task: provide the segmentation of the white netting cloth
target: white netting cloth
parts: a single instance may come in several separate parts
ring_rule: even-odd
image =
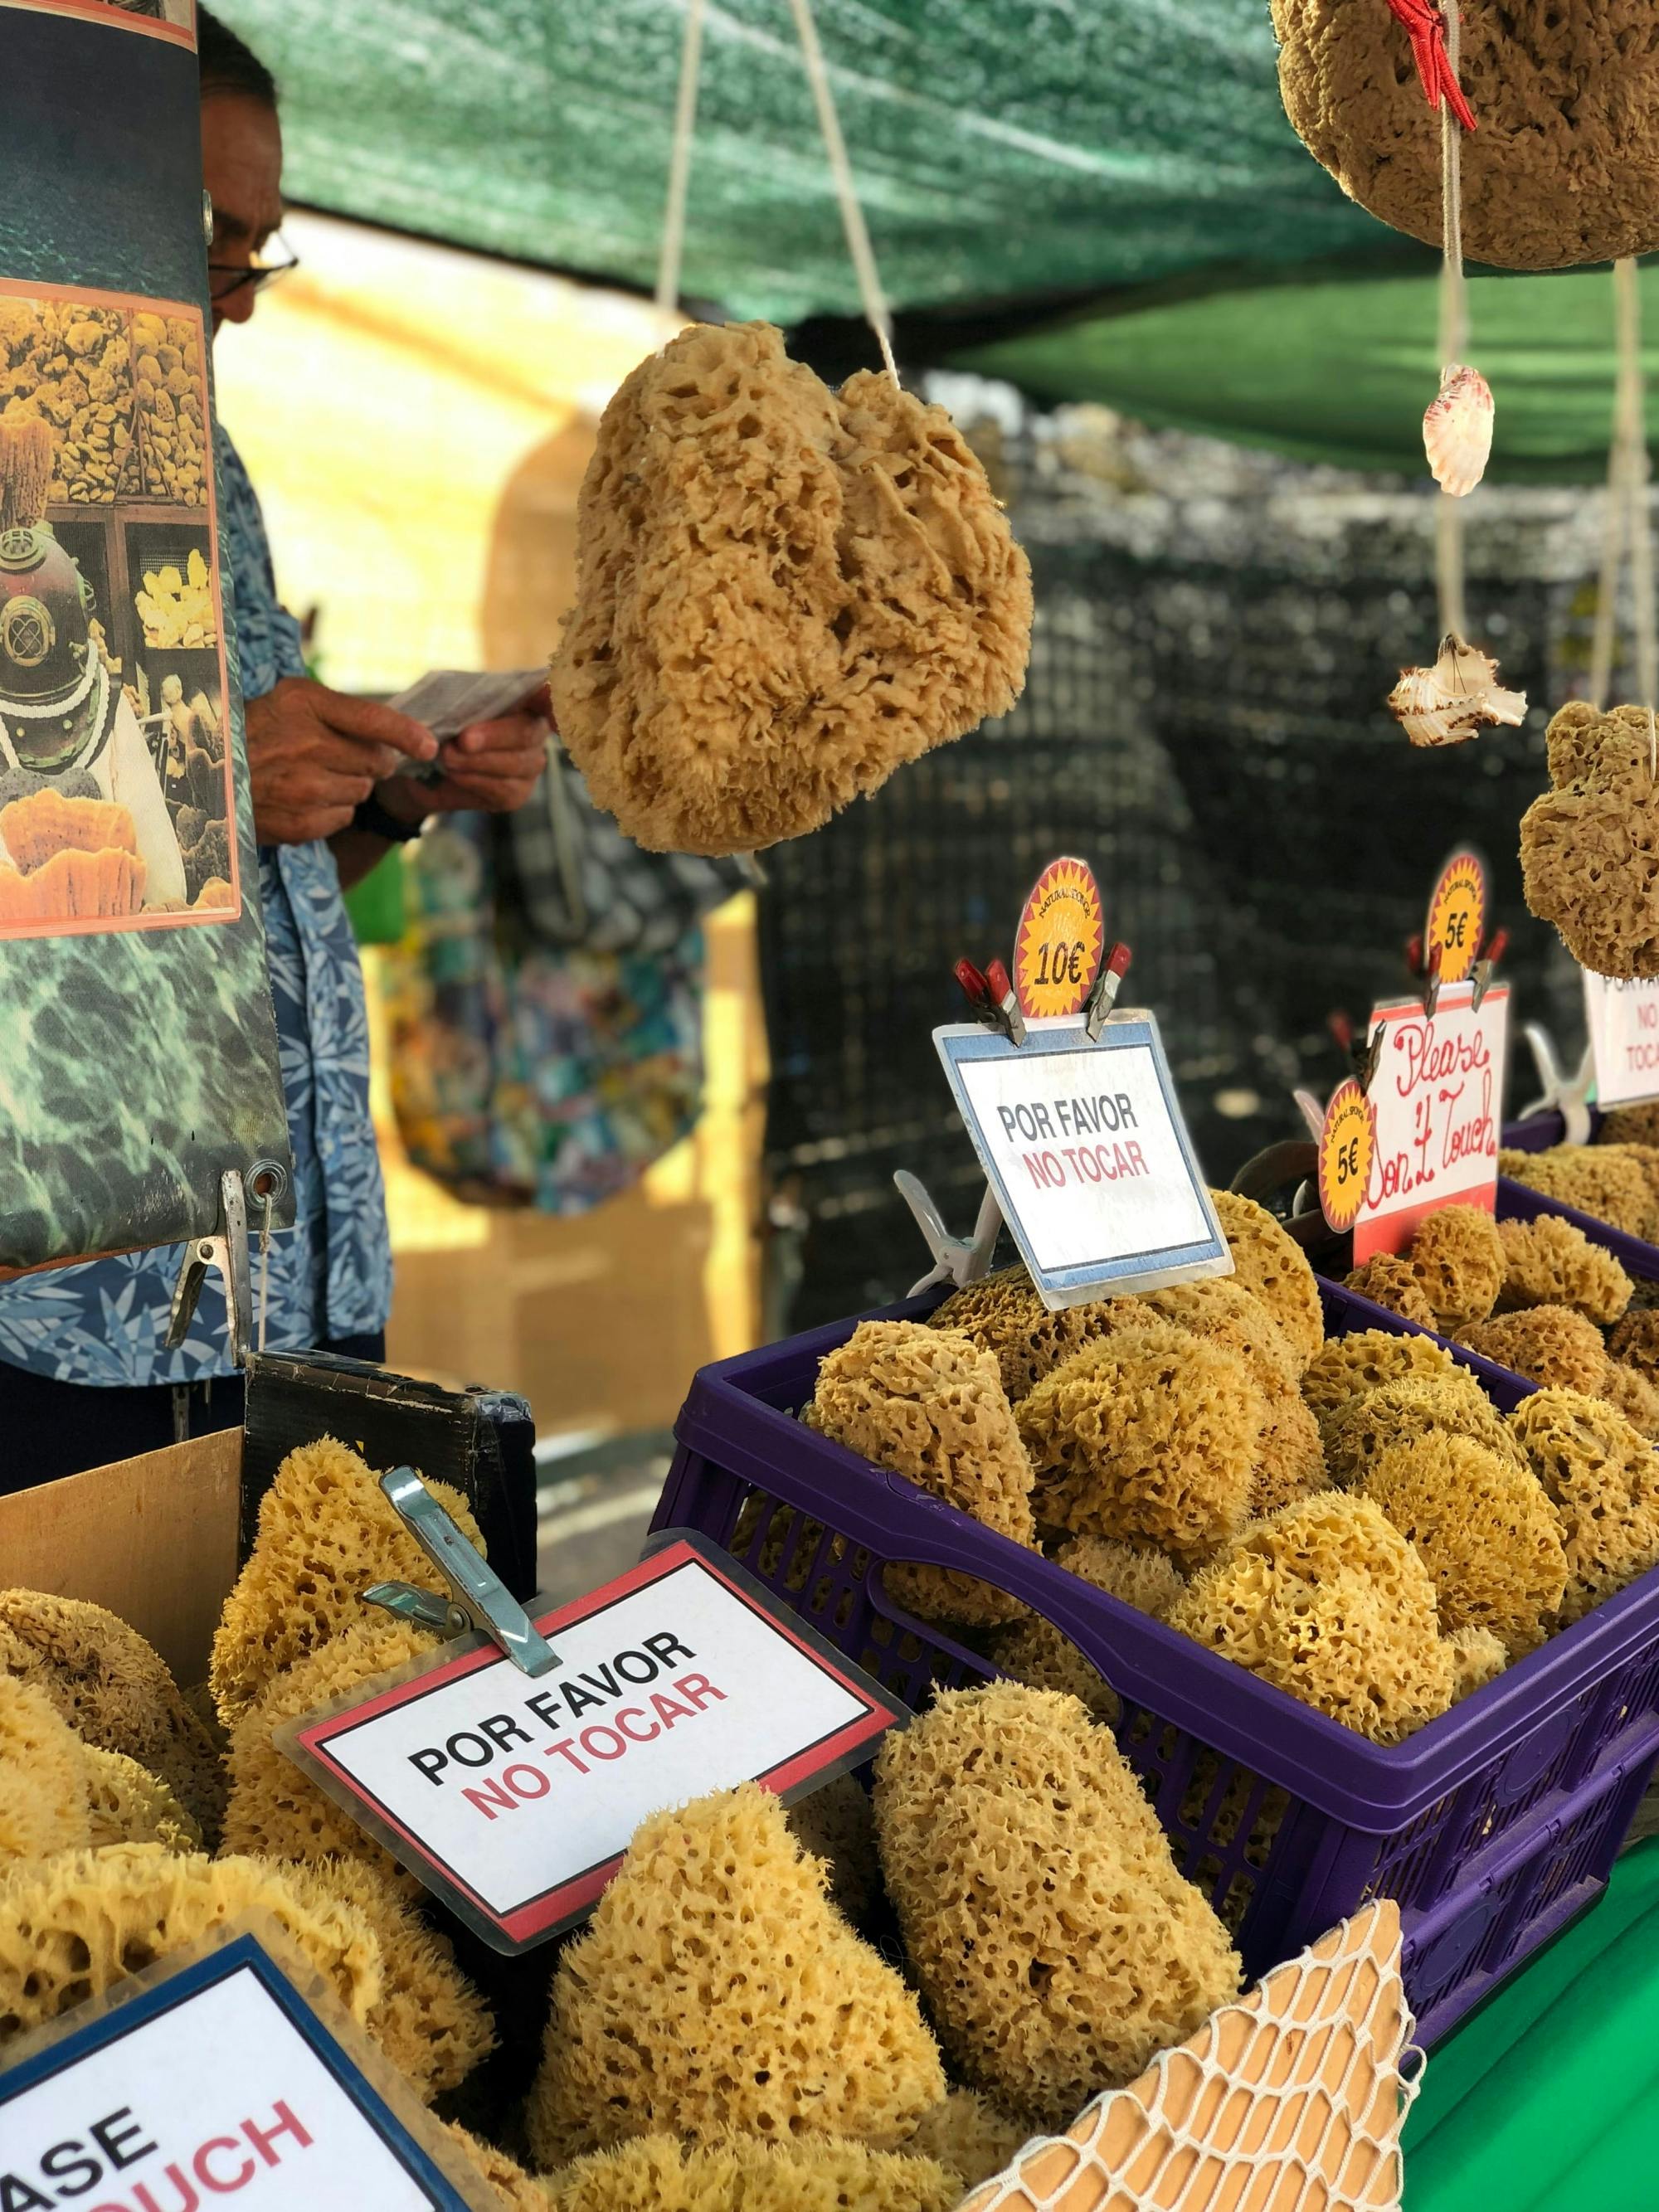
[[[1413,2027],[1401,1977],[1398,1908],[1382,1899],[1264,1979],[1247,1999],[1219,2010],[1187,2045],[1163,2055],[1134,2085],[1093,2100],[1065,2136],[1031,2142],[1007,2169],[963,2197],[958,2212],[1205,2212],[1221,2204],[1245,2212],[1395,2212],[1404,2182],[1399,2137],[1422,2074],[1407,2084],[1401,2072]]]

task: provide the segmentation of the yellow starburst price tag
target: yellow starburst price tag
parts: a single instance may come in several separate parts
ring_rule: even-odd
[[[1328,1106],[1318,1153],[1318,1182],[1322,1210],[1331,1230],[1341,1233],[1352,1228],[1369,1184],[1375,1147],[1375,1110],[1357,1082],[1350,1079],[1338,1088]]]
[[[1013,981],[1021,1011],[1027,1018],[1067,1017],[1080,1012],[1096,980],[1103,946],[1103,910],[1099,888],[1087,863],[1073,858],[1060,858],[1047,867],[1032,889],[1022,913],[1017,938]]]
[[[1432,974],[1436,947],[1440,951],[1438,980],[1442,986],[1460,982],[1470,976],[1478,958],[1483,938],[1486,909],[1486,886],[1484,869],[1479,857],[1467,849],[1455,852],[1442,872],[1431,898],[1424,949],[1426,973]]]

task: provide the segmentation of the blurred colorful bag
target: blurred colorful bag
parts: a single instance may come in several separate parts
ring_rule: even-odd
[[[702,933],[695,915],[660,950],[622,951],[541,942],[518,897],[509,823],[480,816],[459,816],[435,823],[404,852],[408,926],[402,943],[385,954],[386,994],[392,1035],[392,1095],[400,1133],[411,1159],[459,1194],[478,1202],[527,1205],[554,1213],[580,1212],[630,1187],[695,1121],[701,1098]]]

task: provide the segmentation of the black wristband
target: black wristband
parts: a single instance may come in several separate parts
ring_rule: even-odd
[[[374,794],[371,794],[355,809],[351,827],[395,845],[400,845],[411,842],[421,835],[424,817],[404,823],[389,812]]]

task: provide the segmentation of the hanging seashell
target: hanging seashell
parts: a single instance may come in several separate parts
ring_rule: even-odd
[[[1434,667],[1406,670],[1387,700],[1415,747],[1441,746],[1464,742],[1489,723],[1519,727],[1527,714],[1526,695],[1498,686],[1497,662],[1452,634],[1444,638]]]
[[[1456,498],[1468,495],[1481,482],[1490,457],[1496,405],[1490,387],[1477,370],[1454,363],[1443,369],[1439,393],[1424,414],[1424,444],[1431,473],[1443,492]]]

